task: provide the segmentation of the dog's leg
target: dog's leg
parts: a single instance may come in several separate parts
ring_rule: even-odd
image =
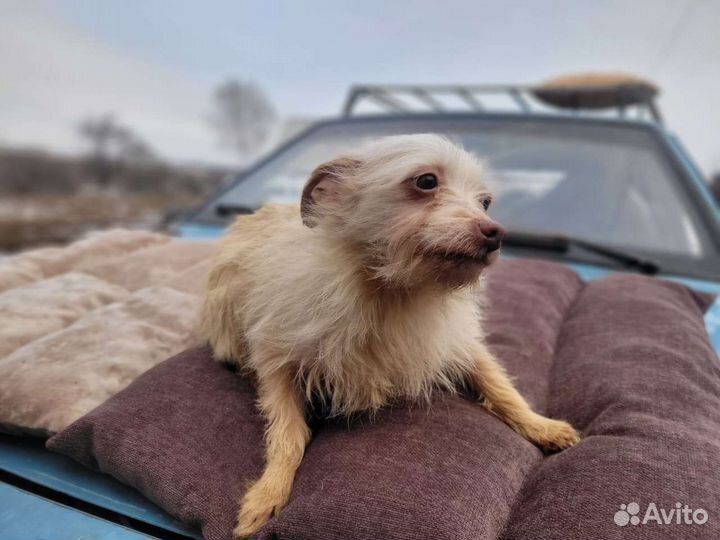
[[[475,369],[471,378],[471,383],[476,391],[484,395],[486,407],[521,435],[546,450],[561,450],[575,444],[580,440],[580,436],[573,427],[566,422],[547,418],[533,411],[515,387],[504,369],[485,346],[481,345],[477,349],[475,355]]]
[[[304,401],[295,384],[289,370],[280,370],[260,380],[259,388],[259,401],[261,409],[268,423],[266,434],[266,461],[264,473],[248,490],[241,503],[237,526],[234,533],[237,538],[245,538],[255,533],[275,514],[279,512],[287,503],[293,483],[296,471],[301,462],[306,445],[310,438],[310,431],[304,418]]]

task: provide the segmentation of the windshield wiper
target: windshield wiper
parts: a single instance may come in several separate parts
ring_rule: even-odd
[[[215,207],[215,212],[218,216],[227,217],[225,216],[251,214],[255,212],[257,209],[249,206],[226,204],[220,204]]]
[[[527,248],[566,253],[575,247],[622,264],[626,267],[635,269],[643,274],[654,275],[660,271],[661,267],[654,261],[591,241],[562,235],[545,234],[516,231],[510,231],[505,236],[502,243],[510,247]]]

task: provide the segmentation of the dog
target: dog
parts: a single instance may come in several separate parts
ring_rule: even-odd
[[[304,416],[307,403],[320,397],[332,414],[344,415],[377,410],[398,398],[428,401],[434,388],[454,391],[464,383],[483,397],[482,404],[521,435],[545,450],[562,450],[578,442],[580,435],[566,422],[541,416],[531,409],[486,346],[482,329],[482,271],[497,259],[505,231],[487,215],[493,198],[485,182],[488,172],[480,160],[442,136],[421,134],[387,137],[316,167],[305,185],[299,205],[267,205],[252,215],[239,217],[226,235],[211,269],[202,311],[202,332],[218,360],[235,362],[254,373],[258,382],[259,407],[266,420],[266,464],[263,474],[248,490],[241,503],[235,536],[242,539],[254,533],[287,504],[296,473],[311,435]]]

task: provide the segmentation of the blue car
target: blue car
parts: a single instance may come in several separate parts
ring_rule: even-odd
[[[557,102],[532,88],[507,86],[477,87],[363,86],[352,90],[342,117],[315,124],[242,174],[193,214],[172,227],[180,238],[217,238],[236,214],[253,212],[266,202],[298,202],[304,182],[314,166],[367,140],[393,134],[431,132],[446,134],[488,161],[494,173],[492,185],[496,202],[491,215],[509,231],[503,245],[503,256],[543,258],[568,264],[587,281],[616,272],[634,272],[680,282],[701,291],[720,294],[720,207],[685,149],[663,124],[651,94],[628,95],[625,88],[603,89],[604,103],[590,112],[583,107],[586,89],[576,89]],[[176,521],[134,491],[106,476],[83,469],[65,458],[45,451],[41,443],[2,435],[0,439],[0,527],[2,539],[104,538],[200,538],[199,532]],[[714,349],[720,352],[720,302],[716,301],[704,317]]]
[[[696,165],[674,135],[664,125],[652,98],[632,103],[633,112],[624,105],[590,114],[581,109],[550,111],[541,105],[532,108],[532,89],[513,87],[359,87],[352,92],[343,117],[316,124],[247,171],[175,229],[181,237],[210,239],[219,235],[235,214],[252,212],[267,202],[298,202],[304,184],[314,166],[370,139],[395,134],[434,132],[449,136],[488,161],[494,173],[495,202],[492,217],[510,231],[503,243],[504,257],[542,257],[569,264],[587,281],[616,272],[636,272],[682,282],[705,292],[720,293],[720,208]],[[489,94],[510,96],[519,108],[514,112],[491,112],[480,100]],[[716,303],[705,318],[714,347],[720,351],[720,304]],[[466,112],[445,111],[436,94],[463,96],[473,110]],[[390,110],[379,114],[352,114],[364,98]],[[408,95],[434,108],[431,112],[415,112],[409,108]]]

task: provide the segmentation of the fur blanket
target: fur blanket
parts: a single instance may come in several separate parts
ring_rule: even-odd
[[[177,240],[167,236],[143,231],[111,230],[93,234],[66,247],[37,249],[4,259],[0,262],[0,426],[5,431],[44,434],[59,431],[125,387],[139,375],[159,362],[195,343],[196,316],[212,249],[211,243]]]

